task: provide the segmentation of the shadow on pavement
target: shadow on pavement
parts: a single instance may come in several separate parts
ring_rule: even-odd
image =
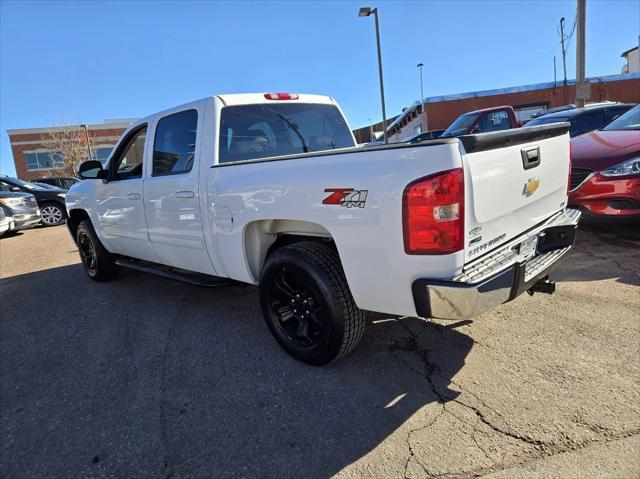
[[[0,282],[2,312],[0,346],[1,477],[281,477],[310,478],[331,476],[374,449],[415,414],[434,414],[425,405],[455,398],[456,393],[447,389],[451,379],[463,366],[474,342],[452,326],[444,327],[413,318],[391,319],[375,316],[359,348],[342,361],[324,368],[315,368],[296,362],[279,349],[262,320],[255,288],[202,289],[126,271],[115,281],[98,285],[87,279],[80,264],[11,277]]]
[[[561,262],[553,274],[554,279],[561,281],[592,281],[614,279],[620,283],[640,286],[640,227],[630,226],[618,227],[608,226],[604,227],[581,224],[578,230],[575,245],[568,255],[566,259]]]

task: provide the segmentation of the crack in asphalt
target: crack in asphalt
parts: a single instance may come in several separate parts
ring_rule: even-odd
[[[412,372],[426,380],[430,390],[435,396],[442,410],[436,417],[427,424],[408,431],[405,440],[409,453],[404,468],[404,478],[408,478],[408,467],[412,460],[420,467],[429,478],[440,478],[475,477],[531,462],[555,455],[578,450],[594,445],[640,434],[640,429],[613,434],[602,426],[595,426],[575,421],[577,425],[581,425],[594,433],[596,438],[580,442],[569,442],[559,447],[553,442],[545,441],[507,429],[493,423],[479,407],[485,408],[500,418],[504,423],[508,424],[502,414],[490,407],[476,394],[444,376],[437,365],[430,361],[430,349],[420,349],[418,341],[418,335],[399,319],[399,323],[409,333],[408,344],[402,345],[398,339],[392,343],[389,349],[394,358],[400,362]],[[464,473],[450,473],[434,474],[418,459],[411,443],[412,436],[416,433],[430,428],[445,414],[471,427],[471,438],[475,445],[489,461],[493,461],[492,457],[477,441],[476,434],[490,435],[452,412],[446,406],[446,402],[453,402],[473,412],[478,420],[499,435],[510,438],[530,448],[532,452],[525,456],[528,460],[511,463],[504,462],[504,453],[500,462],[494,462],[491,467]],[[434,380],[436,374],[476,400],[481,407],[471,405],[449,393],[440,391]],[[419,370],[399,355],[398,350],[417,354],[423,366],[423,371]],[[442,335],[442,326],[431,322],[424,322],[424,328],[431,328]]]
[[[410,438],[412,434],[428,428],[432,426],[444,413],[446,412],[442,411],[431,421],[427,424],[418,428],[413,429],[409,431],[405,440],[410,454],[405,463],[404,470],[404,476],[406,479],[407,475],[408,467],[412,458],[417,463],[428,477],[435,477],[435,475],[427,470],[426,466],[416,457],[412,446],[410,442]]]
[[[538,461],[556,456],[565,453],[572,453],[592,447],[617,441],[623,439],[634,437],[640,435],[640,429],[636,429],[629,431],[625,431],[615,435],[599,439],[592,439],[580,444],[576,444],[570,447],[560,448],[545,454],[541,454],[530,456],[524,460],[509,464],[503,463],[497,464],[489,468],[475,470],[458,477],[467,477],[471,476],[479,478],[483,477],[487,475],[512,468],[534,463]]]

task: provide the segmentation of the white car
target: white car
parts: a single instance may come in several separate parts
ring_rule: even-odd
[[[76,184],[67,192],[68,226],[89,276],[97,282],[113,278],[120,265],[200,284],[220,285],[229,280],[258,285],[263,316],[279,344],[295,358],[313,364],[325,364],[351,351],[362,337],[366,310],[398,315],[459,319],[472,317],[528,291],[554,292],[548,277],[552,267],[571,247],[580,213],[566,208],[570,158],[568,123],[427,141],[417,144],[400,143],[371,149],[359,148],[336,102],[328,97],[295,93],[216,95],[137,120],[122,137],[105,168],[95,160],[82,164],[78,173],[86,180]]]

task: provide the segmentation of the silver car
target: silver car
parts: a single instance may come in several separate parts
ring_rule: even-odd
[[[19,230],[29,228],[37,225],[41,223],[41,213],[35,198],[32,194],[18,192],[0,191],[0,206],[5,216],[13,218],[13,230]]]

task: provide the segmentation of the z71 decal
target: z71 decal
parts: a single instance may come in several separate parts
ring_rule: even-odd
[[[340,205],[349,208],[355,207],[364,208],[365,206],[368,190],[356,190],[352,188],[328,188],[323,191],[326,193],[332,193],[322,201],[322,204],[331,205]]]

